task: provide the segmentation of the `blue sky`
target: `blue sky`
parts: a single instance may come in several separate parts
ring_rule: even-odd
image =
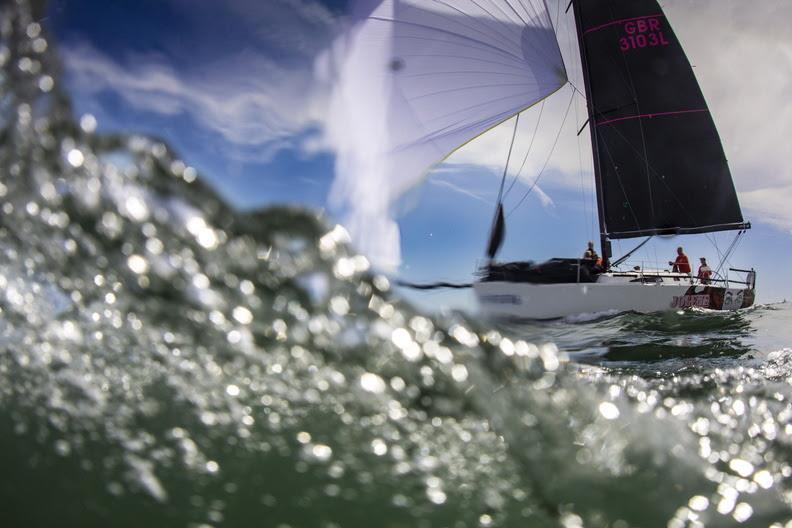
[[[100,131],[138,132],[163,137],[226,198],[241,209],[286,202],[323,210],[332,221],[343,216],[328,206],[328,194],[334,178],[335,155],[324,134],[329,93],[316,75],[317,61],[341,29],[348,6],[346,1],[275,0],[215,2],[207,0],[146,0],[107,2],[92,0],[52,0],[48,22],[64,64],[65,80],[78,112],[96,115]],[[786,1],[765,0],[760,8],[744,6],[739,0],[668,0],[662,3],[691,59],[722,135],[746,218],[755,225],[731,260],[734,266],[758,268],[760,302],[792,298],[788,269],[792,269],[792,183],[787,143],[792,134],[792,107],[787,99],[792,87],[792,37],[782,21],[792,19],[792,6]],[[483,252],[513,125],[507,123],[464,148],[435,170],[424,184],[405,196],[394,206],[401,233],[402,264],[395,274],[413,281],[468,281]],[[585,120],[585,102],[576,96],[557,149],[549,153],[572,91],[566,87],[546,102],[538,135],[519,180],[507,198],[508,212],[549,159],[538,188],[508,217],[506,242],[501,259],[541,259],[555,256],[577,256],[597,234],[588,134],[575,135]],[[635,257],[640,261],[667,261],[677,245],[684,245],[692,259],[703,255],[716,262],[716,250],[708,237],[692,236],[653,241]],[[548,0],[571,80],[581,87],[569,16]],[[538,106],[521,117],[510,177],[524,157],[540,110]],[[466,291],[408,295],[427,307],[474,305]],[[712,235],[721,249],[731,244],[733,233]],[[614,242],[616,256],[638,241]]]

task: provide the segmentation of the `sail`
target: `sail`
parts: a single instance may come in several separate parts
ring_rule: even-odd
[[[603,234],[610,238],[623,238],[662,234],[682,234],[746,228],[718,132],[690,64],[657,0],[574,0],[588,94]]]
[[[502,203],[498,203],[494,220],[487,247],[486,254],[489,259],[493,259],[502,245],[505,234],[505,222]]]
[[[394,253],[395,225],[389,211],[395,201],[424,178],[429,168],[472,139],[551,94],[566,83],[566,72],[544,0],[364,0],[357,5],[357,23],[338,45],[332,60],[339,70],[330,103],[330,137],[336,151],[336,177],[331,194],[331,205],[348,209],[347,225],[359,249],[381,263],[392,264],[399,259]]]

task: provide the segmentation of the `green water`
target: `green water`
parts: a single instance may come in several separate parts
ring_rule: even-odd
[[[228,207],[168,146],[150,138],[100,136],[70,114],[68,99],[58,89],[54,54],[34,49],[37,33],[26,1],[0,6],[0,130],[1,214],[0,221],[0,516],[1,526],[369,527],[585,526],[606,527],[781,526],[792,517],[792,415],[790,309],[788,305],[761,306],[736,314],[688,312],[643,316],[626,314],[595,320],[496,328],[463,315],[430,317],[417,312],[393,294],[387,279],[371,273],[366,260],[349,252],[344,233],[310,212],[284,208],[243,215]]]

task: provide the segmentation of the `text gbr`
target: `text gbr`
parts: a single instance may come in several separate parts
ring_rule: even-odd
[[[659,18],[647,18],[626,22],[623,26],[624,32],[627,34],[619,39],[620,50],[624,52],[635,49],[660,46],[667,46],[669,44],[660,28],[661,26]]]

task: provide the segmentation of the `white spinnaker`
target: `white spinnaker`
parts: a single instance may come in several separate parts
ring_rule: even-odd
[[[390,210],[395,201],[424,178],[429,168],[475,137],[553,93],[566,82],[566,73],[544,0],[364,0],[358,4],[358,20],[334,47],[331,60],[336,69],[327,125],[328,137],[336,151],[336,177],[330,194],[330,205],[344,211],[346,224],[358,249],[381,268],[393,269],[400,263],[399,232]]]

